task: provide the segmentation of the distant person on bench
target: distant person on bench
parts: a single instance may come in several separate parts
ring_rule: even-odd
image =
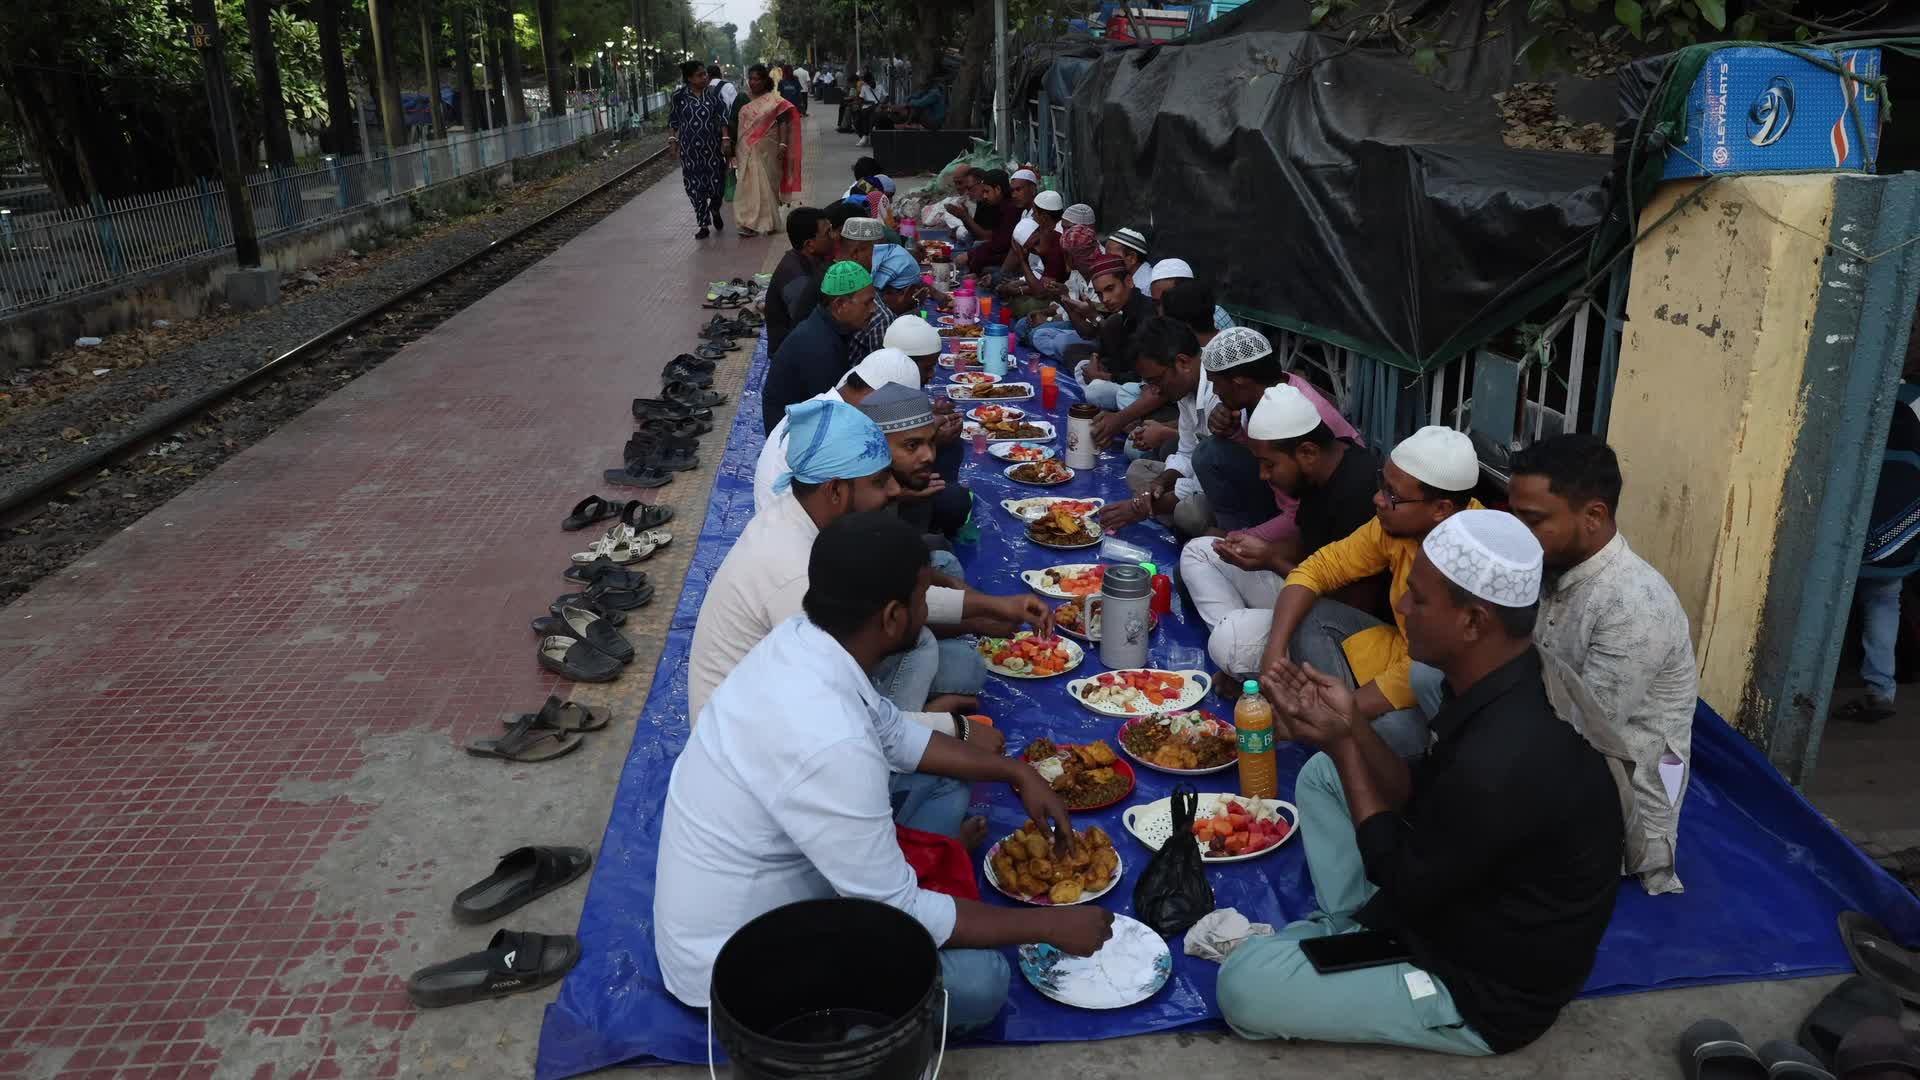
[[[1217,980],[1218,1001],[1226,1023],[1245,1038],[1377,1043],[1463,1055],[1510,1052],[1537,1040],[1584,986],[1614,908],[1624,831],[1620,795],[1606,760],[1555,709],[1552,689],[1575,677],[1532,643],[1544,567],[1541,547],[1523,523],[1502,511],[1468,510],[1448,517],[1425,536],[1400,600],[1411,654],[1445,673],[1445,703],[1433,720],[1434,743],[1422,762],[1409,766],[1360,714],[1347,678],[1281,659],[1260,680],[1276,711],[1276,735],[1321,750],[1300,770],[1295,794],[1309,873],[1321,910],[1266,937],[1250,937],[1228,956]],[[1364,929],[1392,935],[1410,959],[1331,974],[1316,971],[1300,942]]]

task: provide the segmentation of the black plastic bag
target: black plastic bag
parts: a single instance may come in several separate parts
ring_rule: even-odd
[[[1183,783],[1175,787],[1170,800],[1172,831],[1169,838],[1152,857],[1137,882],[1133,897],[1134,915],[1163,937],[1170,937],[1184,932],[1215,907],[1214,895],[1205,873],[1198,845],[1193,842],[1192,832],[1197,806],[1197,792],[1191,784]]]

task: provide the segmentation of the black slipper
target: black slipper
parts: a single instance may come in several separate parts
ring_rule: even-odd
[[[724,359],[729,352],[735,350],[737,346],[727,349],[723,349],[713,344],[697,346],[692,355],[698,359],[716,363]]]
[[[592,854],[585,849],[574,847],[528,846],[516,849],[501,858],[492,874],[460,892],[452,903],[452,913],[456,921],[471,924],[488,922],[503,916],[579,878],[592,865]]]
[[[498,739],[478,739],[468,744],[465,749],[472,756],[499,758],[517,762],[533,762],[550,760],[567,754],[578,748],[583,739],[581,735],[536,726],[531,717],[523,717],[510,725],[505,733]]]
[[[550,695],[537,714],[525,714],[503,721],[509,726],[521,720],[530,721],[538,726],[565,732],[581,733],[601,730],[607,726],[608,718],[570,700],[562,702],[557,695]]]
[[[1920,1051],[1895,1018],[1872,1017],[1862,1021],[1845,1036],[1837,1050],[1834,1071],[1839,1080],[1881,1080],[1892,1077],[1920,1077]]]
[[[562,524],[563,531],[577,531],[618,515],[622,510],[621,504],[612,503],[596,494],[584,499],[576,505]]]
[[[714,419],[710,406],[691,406],[685,403],[658,398],[634,398],[632,404],[633,414],[637,420],[664,418],[679,420],[689,419],[710,422]]]
[[[648,575],[644,572],[631,570],[602,557],[591,563],[570,565],[563,573],[563,578],[570,583],[582,586],[590,586],[604,582],[610,589],[632,589],[648,583]]]
[[[636,463],[623,468],[606,470],[603,476],[604,482],[617,486],[641,488],[645,489],[662,487],[671,482],[672,478],[671,472],[649,466],[642,463]]]
[[[682,381],[670,381],[663,385],[661,396],[665,399],[683,404],[691,408],[708,408],[725,403],[727,399],[725,394],[701,388]]]
[[[619,676],[623,665],[617,659],[583,640],[563,635],[555,635],[542,639],[537,656],[539,664],[543,667],[573,681],[586,683],[611,681]]]
[[[621,663],[630,662],[634,656],[633,646],[605,620],[592,611],[579,607],[563,606],[557,617],[569,628],[562,633],[583,641]]]
[[[631,500],[622,508],[621,517],[622,523],[637,531],[661,527],[673,520],[676,512],[672,505],[649,503],[638,500]]]
[[[550,609],[550,613],[561,618],[564,608],[571,606],[587,608],[617,626],[624,622],[623,618],[616,620],[617,613],[635,609],[647,605],[654,596],[655,588],[650,582],[633,588],[615,588],[602,583],[590,587],[583,592],[564,594],[556,599]]]
[[[549,615],[558,620],[562,608],[569,606],[580,607],[591,611],[616,627],[624,625],[626,618],[624,611],[606,604],[594,598],[605,593],[596,593],[592,586],[587,591],[563,594],[550,605]],[[651,591],[651,585],[643,587]]]
[[[1900,1001],[1893,991],[1864,974],[1847,978],[1833,989],[1812,1009],[1800,1028],[1797,1037],[1797,1042],[1823,1064],[1832,1065],[1842,1038],[1863,1020],[1877,1016],[1899,1017],[1901,1009]]]
[[[644,461],[670,453],[681,454],[691,454],[698,450],[699,444],[696,439],[640,432],[633,435],[623,447],[623,461]]]
[[[714,358],[702,357],[692,353],[681,353],[668,362],[667,367],[677,365],[690,370],[702,372],[711,372],[718,366]]]
[[[407,983],[408,998],[419,1008],[436,1008],[499,998],[546,986],[560,980],[576,963],[581,952],[574,936],[500,930],[493,936],[485,950],[416,971]]]
[[[1835,1080],[1834,1075],[1813,1055],[1801,1047],[1787,1040],[1770,1040],[1755,1049],[1766,1069],[1769,1080]]]
[[[697,334],[704,338],[729,337],[745,337],[749,328],[738,319],[730,319],[721,315],[715,315],[708,323],[701,327]]]
[[[1682,1034],[1678,1045],[1683,1074],[1690,1080],[1768,1080],[1768,1070],[1756,1053],[1733,1026],[1716,1018],[1697,1021]]]
[[[684,438],[694,438],[712,432],[714,428],[712,422],[692,419],[681,420],[662,417],[651,417],[637,421],[637,432],[661,437]]]
[[[1884,925],[1864,913],[1849,911],[1838,916],[1838,930],[1857,971],[1877,981],[1911,1006],[1920,1008],[1920,953],[1902,947]]]
[[[711,372],[694,370],[676,361],[667,364],[662,373],[663,384],[678,383],[685,383],[702,390],[712,387],[713,377]]]
[[[642,459],[645,465],[671,472],[691,471],[699,467],[698,457],[692,450],[683,448],[666,448],[654,452]]]

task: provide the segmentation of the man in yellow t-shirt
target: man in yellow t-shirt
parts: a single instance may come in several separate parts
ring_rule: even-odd
[[[1428,744],[1428,718],[1419,706],[1400,606],[1422,539],[1438,524],[1460,510],[1481,508],[1471,494],[1479,479],[1478,459],[1468,435],[1443,426],[1428,426],[1396,445],[1380,473],[1374,518],[1343,539],[1325,545],[1291,572],[1277,601],[1261,665],[1263,673],[1284,657],[1345,679],[1356,689],[1356,714],[1370,721],[1383,740],[1405,758],[1424,754]],[[1394,623],[1385,623],[1368,613],[1325,597],[1345,586],[1385,572],[1390,574]]]

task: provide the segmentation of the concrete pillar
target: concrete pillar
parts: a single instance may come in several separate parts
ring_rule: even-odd
[[[1668,577],[1689,614],[1701,669],[1700,697],[1766,750],[1788,777],[1801,782],[1812,767],[1862,547],[1865,524],[1917,292],[1912,249],[1896,247],[1920,228],[1920,178],[1824,175],[1742,177],[1668,183],[1641,213],[1642,230],[1685,200],[1687,204],[1640,242],[1633,256],[1632,281],[1608,437],[1620,456],[1626,485],[1619,518],[1634,547]]]

